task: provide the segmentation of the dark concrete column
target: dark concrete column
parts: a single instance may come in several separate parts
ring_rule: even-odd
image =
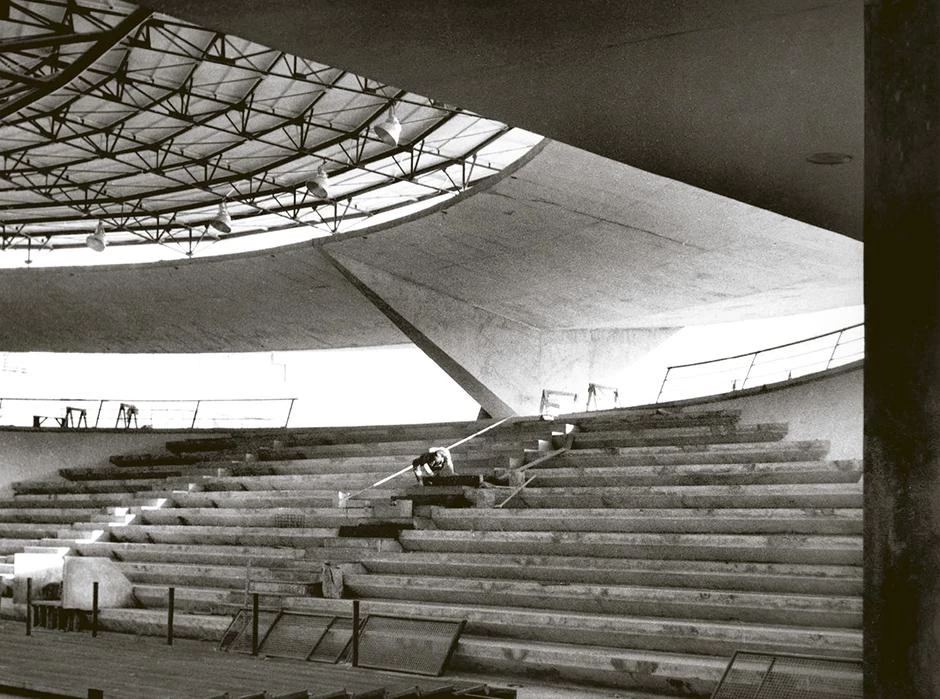
[[[938,329],[940,262],[938,193],[940,184],[940,13],[937,0],[885,0],[866,4],[866,85],[865,292],[867,337],[865,387],[865,635],[866,697],[885,699],[934,699],[940,696],[940,333]]]

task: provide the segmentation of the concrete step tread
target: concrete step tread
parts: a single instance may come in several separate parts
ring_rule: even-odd
[[[527,470],[527,476],[537,476],[541,482],[577,484],[602,481],[618,484],[662,484],[700,480],[700,485],[727,483],[811,483],[857,481],[863,472],[861,460],[848,460],[826,461],[811,461],[769,462],[765,463],[754,462],[723,464],[703,464],[603,466],[570,466],[566,467],[550,466],[536,466]]]
[[[721,560],[746,562],[862,564],[862,536],[795,534],[702,534],[668,533],[523,531],[414,530],[400,532],[399,543],[407,550],[453,552],[504,553],[564,556],[573,555],[598,557],[633,558],[649,557],[688,560]]]
[[[256,555],[270,557],[282,557],[286,559],[296,559],[303,556],[303,550],[289,547],[201,544],[146,543],[132,542],[90,542],[79,545],[78,549],[84,555],[95,555],[106,552],[117,554],[136,551],[153,553],[164,552],[189,552],[201,555],[210,555],[214,553],[226,555]],[[57,539],[43,539],[39,544],[43,546],[58,546],[62,543]]]
[[[574,441],[575,448],[580,444],[591,445],[599,443],[621,444],[625,445],[648,442],[669,444],[690,441],[697,443],[719,443],[728,442],[741,443],[751,441],[773,441],[784,438],[788,431],[788,425],[784,423],[764,423],[758,424],[668,426],[658,427],[626,426],[610,426],[606,429],[597,429],[575,432]]]
[[[773,507],[796,508],[856,508],[862,506],[863,486],[861,482],[830,484],[661,485],[631,486],[538,487],[538,479],[516,495],[510,504],[510,509],[567,507],[586,508],[619,507],[635,508],[686,507],[713,508],[752,508]]]
[[[592,542],[628,542],[698,546],[705,545],[748,546],[813,546],[861,550],[862,536],[811,535],[717,534],[671,534],[624,532],[552,532],[530,531],[496,532],[482,531],[416,529],[401,531],[399,541],[493,540],[497,541]]]
[[[861,520],[863,512],[861,508],[648,508],[523,508],[516,509],[498,508],[450,508],[431,506],[431,516],[435,521],[446,522],[453,520],[473,520],[490,521],[497,520],[526,521],[532,519],[552,518],[557,521],[562,518],[571,519],[577,518],[592,519],[671,518],[687,519],[712,518],[733,518],[762,519],[767,517],[794,518],[832,518],[852,521]]]
[[[341,526],[348,526],[380,521],[389,523],[393,518],[374,518],[368,509],[343,509],[339,508],[328,514],[309,514],[299,510],[292,512],[265,511],[252,508],[250,512],[243,508],[217,508],[213,510],[193,511],[172,509],[148,511],[136,514],[133,523],[145,525],[226,526],[236,526],[270,528],[280,526],[294,527],[297,522],[308,528],[320,528],[335,529]],[[283,519],[285,514],[298,519],[286,525]],[[396,518],[401,523],[411,523],[411,518]]]
[[[670,636],[708,637],[748,645],[757,639],[784,644],[803,643],[808,648],[821,645],[844,652],[848,656],[860,655],[862,646],[862,631],[855,629],[792,626],[788,625],[709,620],[689,621],[654,617],[533,609],[464,603],[422,603],[380,598],[361,599],[361,614],[369,613],[434,618],[467,619],[469,623],[467,634],[478,634],[474,626],[495,630],[501,626],[521,625],[535,627],[553,626],[570,630],[580,628],[600,628]],[[350,600],[288,598],[284,600],[284,609],[331,611],[341,614],[350,614]]]
[[[19,518],[30,518],[34,517],[45,518],[45,521],[88,518],[100,512],[102,508],[60,508],[38,507],[5,507],[0,504],[0,522],[10,522],[15,521]]]
[[[246,574],[252,577],[290,578],[294,576],[302,575],[313,578],[319,576],[321,564],[317,562],[306,562],[298,560],[285,567],[272,568],[265,566],[228,565],[187,563],[178,563],[143,561],[120,561],[115,564],[127,575],[132,575],[139,572],[155,572],[176,574],[182,577],[194,577],[198,575],[246,578]]]
[[[862,489],[862,482],[807,484],[786,484],[692,485],[669,484],[663,485],[623,485],[615,488],[589,485],[577,488],[567,487],[561,488],[552,486],[539,487],[536,482],[527,487],[523,493],[536,492],[544,494],[559,494],[568,492],[581,493],[601,493],[605,492],[642,493],[651,492],[695,494],[724,494],[728,495],[754,493],[781,494],[846,493],[860,493]]]
[[[83,494],[79,493],[69,493],[23,494],[4,501],[4,507],[49,508],[57,508],[64,507],[87,509],[97,511],[104,507],[119,504],[158,502],[157,498],[148,493],[142,496],[135,492],[116,492],[112,493]]]
[[[861,534],[863,524],[861,508],[572,508],[447,508],[431,507],[431,518],[438,529],[506,531],[534,530],[553,531],[717,533],[792,533],[815,534]]]
[[[134,533],[168,533],[183,530],[192,535],[223,533],[228,535],[251,534],[265,534],[285,536],[293,535],[302,536],[338,537],[338,528],[308,527],[279,527],[249,526],[211,525],[161,524],[118,524],[111,527],[112,532],[129,534]]]
[[[636,571],[646,574],[658,572],[679,572],[694,576],[717,573],[727,575],[768,577],[785,575],[812,576],[834,579],[841,578],[861,582],[863,575],[862,566],[814,564],[742,563],[738,562],[652,559],[608,558],[577,556],[524,555],[500,554],[419,552],[408,551],[399,553],[377,554],[363,561],[366,568],[399,564],[418,567],[434,563],[442,567],[475,566],[482,567],[486,566],[501,567],[517,571],[521,575],[527,575],[531,570],[543,568],[565,568],[584,571],[587,576],[602,570]]]
[[[706,463],[803,461],[824,458],[829,450],[829,442],[824,440],[790,440],[784,441],[756,442],[697,445],[673,445],[576,448],[546,463],[562,466],[583,464],[588,460],[606,462],[618,462],[622,465],[661,465],[691,463]]]
[[[194,601],[227,602],[231,591],[240,589],[236,586],[230,589],[207,587],[187,586],[174,586],[174,601],[181,601],[185,600]],[[149,600],[168,600],[168,587],[164,585],[133,582],[133,594],[145,603]]]
[[[721,409],[711,410],[697,409],[689,410],[648,408],[644,409],[621,408],[602,411],[594,411],[561,415],[556,418],[556,422],[574,424],[583,431],[589,431],[625,427],[647,425],[651,427],[682,425],[709,424],[732,424],[739,421],[742,413],[741,409]]]
[[[164,491],[154,491],[154,495],[160,495],[169,501],[177,503],[202,502],[217,503],[242,500],[249,501],[255,499],[261,502],[270,497],[277,498],[281,503],[298,502],[305,502],[308,507],[326,507],[335,506],[334,500],[339,490],[348,492],[349,488],[298,488],[294,485],[285,483],[286,488],[272,488],[263,483],[254,483],[259,487],[248,490]],[[389,489],[370,489],[357,498],[363,501],[390,500],[393,495],[399,495],[407,491],[407,487]],[[414,485],[413,476],[411,483],[406,486]]]
[[[22,538],[4,537],[0,539],[0,553],[5,555],[22,552],[25,547],[39,544],[40,538]]]
[[[415,575],[365,574],[349,573],[344,576],[344,583],[354,589],[360,586],[385,586],[415,591],[418,595],[432,588],[453,592],[462,591],[475,592],[533,593],[547,597],[556,595],[585,596],[601,596],[606,600],[626,599],[675,602],[691,606],[702,605],[730,605],[802,610],[827,610],[861,614],[862,597],[849,596],[767,593],[714,590],[706,588],[670,588],[643,586],[577,584],[573,583],[548,583],[536,581],[481,578],[458,578]]]
[[[450,664],[456,669],[496,669],[515,677],[542,676],[549,668],[553,675],[564,679],[588,681],[594,686],[608,686],[670,692],[670,696],[677,696],[674,692],[681,692],[681,696],[708,696],[722,677],[728,659],[722,657],[597,646],[573,646],[568,644],[493,638],[461,635]]]

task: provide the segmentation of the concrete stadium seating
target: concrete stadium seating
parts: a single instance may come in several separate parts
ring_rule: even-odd
[[[458,671],[535,677],[653,691],[672,696],[708,696],[735,649],[859,658],[861,654],[862,488],[860,461],[826,459],[827,442],[787,440],[783,424],[740,425],[737,411],[612,411],[569,415],[551,422],[530,417],[497,429],[454,451],[458,473],[489,476],[482,487],[417,487],[410,473],[366,493],[346,508],[337,507],[337,492],[357,490],[403,466],[427,447],[455,441],[488,423],[240,432],[167,444],[165,454],[116,456],[98,468],[64,469],[54,478],[15,484],[13,496],[0,502],[0,557],[34,546],[69,546],[76,555],[109,556],[132,582],[139,608],[102,610],[103,629],[163,635],[169,586],[176,587],[177,634],[218,640],[233,610],[244,605],[251,581],[261,582],[263,605],[348,612],[349,601],[318,598],[321,563],[344,563],[345,593],[363,600],[363,612],[469,621],[451,662]],[[391,527],[388,535],[339,536],[371,523]],[[411,500],[414,513],[402,514],[392,504]],[[6,604],[3,614],[22,613]]]

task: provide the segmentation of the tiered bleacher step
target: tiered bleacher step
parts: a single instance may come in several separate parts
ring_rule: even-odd
[[[99,468],[64,469],[55,480],[18,484],[14,497],[0,503],[0,556],[25,545],[70,546],[77,555],[108,555],[133,582],[140,609],[102,609],[104,629],[162,635],[166,628],[167,587],[176,587],[177,634],[218,640],[234,608],[243,606],[252,579],[268,587],[262,602],[348,612],[349,600],[314,599],[309,586],[324,563],[343,563],[346,593],[363,598],[363,612],[469,621],[452,661],[460,671],[522,675],[695,696],[707,696],[735,650],[745,649],[858,658],[861,651],[861,471],[859,462],[826,460],[826,441],[785,441],[785,425],[740,425],[736,411],[618,411],[567,416],[552,423],[534,418],[511,423],[454,451],[458,473],[480,476],[517,469],[506,486],[420,488],[410,474],[361,495],[347,508],[337,506],[338,491],[354,491],[401,467],[430,445],[446,445],[488,424],[240,432],[168,444],[165,454],[118,456]],[[473,508],[431,506],[449,488]],[[414,502],[414,517],[397,502]]]
[[[415,484],[411,475],[362,495],[349,507],[337,507],[338,492],[359,489],[396,470],[433,442],[446,443],[481,427],[474,422],[448,425],[235,433],[170,443],[162,454],[112,456],[110,464],[91,468],[64,468],[53,478],[16,483],[9,513],[7,548],[14,553],[24,545],[69,546],[76,555],[109,556],[132,582],[140,610],[107,610],[101,621],[118,620],[124,629],[137,612],[145,629],[165,618],[169,586],[175,587],[175,606],[181,615],[226,614],[246,603],[248,590],[260,592],[262,604],[275,605],[285,596],[317,594],[322,564],[354,564],[371,555],[401,552],[396,536],[401,528],[414,526],[410,508],[397,507],[391,500]],[[466,470],[484,473],[521,461],[525,447],[550,434],[550,426],[539,420],[526,420],[483,445],[468,445],[460,451]],[[181,627],[184,634],[202,635],[194,621]]]
[[[405,550],[362,560],[366,573],[351,573],[344,578],[349,592],[364,599],[365,611],[469,619],[454,658],[457,668],[557,678],[705,697],[716,684],[732,652],[745,649],[856,658],[861,654],[861,464],[857,461],[826,461],[827,443],[819,441],[786,442],[784,425],[735,426],[735,413],[636,415],[622,412],[570,418],[579,428],[566,442],[557,439],[553,447],[567,446],[567,452],[518,472],[534,480],[500,509],[491,505],[513,489],[482,490],[476,509],[427,508],[434,527],[403,531],[398,538]]]

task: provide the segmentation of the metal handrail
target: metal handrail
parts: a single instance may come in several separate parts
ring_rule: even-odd
[[[793,372],[811,366],[819,366],[822,371],[830,369],[837,360],[837,354],[840,347],[846,347],[864,340],[864,336],[843,340],[846,333],[856,329],[864,329],[864,322],[829,332],[795,341],[764,348],[754,351],[713,359],[668,366],[655,401],[660,402],[670,375],[680,370],[695,367],[715,366],[721,363],[751,359],[739,384],[736,376],[732,382],[731,391],[743,390],[746,384],[755,374],[755,366],[760,366],[759,356],[783,349],[805,345],[826,338],[834,338],[830,352],[828,343],[822,347],[768,360],[767,364],[789,361],[823,351],[828,351],[828,360],[799,365],[791,365],[789,369],[775,370],[775,373],[787,373],[787,381],[792,377]],[[704,376],[715,376],[735,370],[729,369],[724,372],[719,369],[705,371],[688,378],[700,378]],[[858,354],[858,359],[864,356],[864,348]]]
[[[0,397],[0,408],[9,403],[32,403],[53,404],[59,409],[64,410],[69,407],[81,407],[86,409],[89,416],[96,407],[95,418],[91,428],[98,428],[106,404],[113,404],[115,409],[119,411],[119,406],[145,406],[154,404],[183,406],[190,405],[191,416],[171,428],[195,428],[200,409],[209,404],[252,403],[271,403],[276,402],[287,403],[286,415],[281,423],[283,427],[287,427],[295,404],[298,399],[294,397],[254,398],[216,398],[168,399],[88,398],[65,398],[59,397],[51,398],[29,397]],[[262,419],[243,413],[235,416],[214,417],[215,420],[247,421]]]

